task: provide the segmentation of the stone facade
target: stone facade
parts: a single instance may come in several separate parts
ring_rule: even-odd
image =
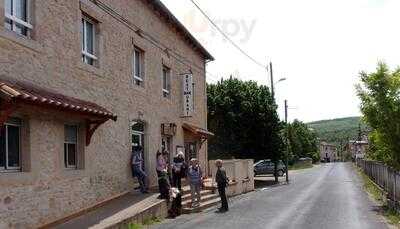
[[[320,145],[320,157],[321,161],[326,162],[334,162],[338,160],[339,159],[337,153],[337,148],[335,145],[329,144],[325,142],[321,142]]]
[[[145,164],[151,186],[156,186],[156,151],[160,149],[162,140],[161,123],[174,123],[177,127],[176,133],[171,139],[171,152],[175,151],[177,147],[184,147],[186,142],[194,142],[203,169],[207,170],[207,143],[200,144],[199,137],[182,129],[183,123],[189,123],[207,129],[207,116],[205,70],[206,62],[210,58],[184,37],[181,30],[146,1],[142,0],[102,0],[101,2],[123,17],[128,23],[124,23],[91,1],[85,0],[51,1],[29,0],[29,21],[33,26],[28,39],[5,28],[4,0],[0,0],[0,75],[27,82],[54,90],[65,95],[96,103],[108,109],[118,116],[117,122],[108,121],[95,132],[89,146],[84,146],[85,126],[82,117],[48,109],[28,106],[21,107],[15,115],[23,119],[21,138],[21,171],[17,172],[0,173],[0,228],[33,228],[66,216],[114,195],[132,189],[134,184],[130,170],[129,161],[131,153],[131,124],[133,120],[141,120],[145,126],[144,136]],[[96,67],[83,63],[81,57],[81,21],[84,14],[96,20],[96,43],[98,60]],[[66,123],[79,123],[79,146],[80,155],[78,169],[66,169],[64,165],[64,127]],[[183,117],[182,73],[193,72],[194,92],[194,112],[192,117]],[[132,81],[132,58],[134,46],[144,51],[144,86],[137,86]],[[164,98],[162,92],[162,65],[171,69],[171,98]],[[130,22],[160,43],[155,44],[133,30]],[[181,60],[174,57],[171,53],[179,54]],[[167,47],[170,52],[166,51],[161,47]]]

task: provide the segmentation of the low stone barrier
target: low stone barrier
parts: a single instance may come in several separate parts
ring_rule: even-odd
[[[230,181],[227,191],[227,196],[233,196],[238,195],[249,192],[254,191],[254,169],[253,165],[254,163],[252,159],[236,159],[232,160],[223,160],[223,166],[225,169],[228,177]],[[215,160],[209,160],[209,177],[212,177],[212,183],[216,188],[215,176],[217,169],[215,165]]]

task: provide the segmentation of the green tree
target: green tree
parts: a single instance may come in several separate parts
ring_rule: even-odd
[[[231,78],[227,80],[222,80],[216,84],[211,84],[207,85],[208,110],[208,128],[216,135],[209,140],[209,158],[249,158],[257,160],[261,159],[270,158],[275,161],[281,159],[283,152],[283,142],[280,133],[283,126],[280,122],[276,111],[277,107],[272,97],[268,87],[260,85],[252,81],[243,81]]]
[[[364,121],[372,128],[372,132],[369,136],[370,142],[371,144],[369,156],[373,159],[379,160],[397,168],[400,168],[400,134],[399,130],[400,116],[400,68],[393,71],[389,70],[388,66],[383,63],[379,63],[376,72],[370,73],[369,74],[364,72],[360,73],[361,84],[357,86],[357,92],[361,102],[361,109]]]
[[[300,158],[308,157],[313,159],[313,163],[319,161],[319,157],[317,141],[317,135],[311,130],[309,128],[306,124],[298,120],[294,120],[292,124],[288,124],[289,132],[288,130],[288,135],[291,153],[291,161],[293,162]]]

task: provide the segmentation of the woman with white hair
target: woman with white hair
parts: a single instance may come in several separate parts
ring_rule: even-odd
[[[172,168],[172,174],[173,182],[173,186],[179,188],[177,189],[181,190],[181,179],[184,175],[186,172],[185,173],[186,166],[184,158],[184,154],[182,151],[178,151],[178,152],[173,159]]]

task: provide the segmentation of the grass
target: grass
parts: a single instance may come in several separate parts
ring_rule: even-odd
[[[147,227],[145,226],[148,226],[160,223],[161,221],[160,219],[156,217],[151,217],[153,218],[148,218],[144,219],[142,224],[134,223],[130,223],[127,225],[127,229],[143,229]]]
[[[289,170],[298,170],[311,168],[314,166],[311,164],[295,164],[290,166],[289,165]]]
[[[387,203],[386,197],[386,193],[371,180],[361,169],[357,168],[356,168],[362,179],[363,180],[364,188],[370,196],[382,206],[382,212],[383,216],[387,219],[389,223],[396,226],[396,227],[400,227],[400,215],[397,211],[392,208],[389,207]]]

